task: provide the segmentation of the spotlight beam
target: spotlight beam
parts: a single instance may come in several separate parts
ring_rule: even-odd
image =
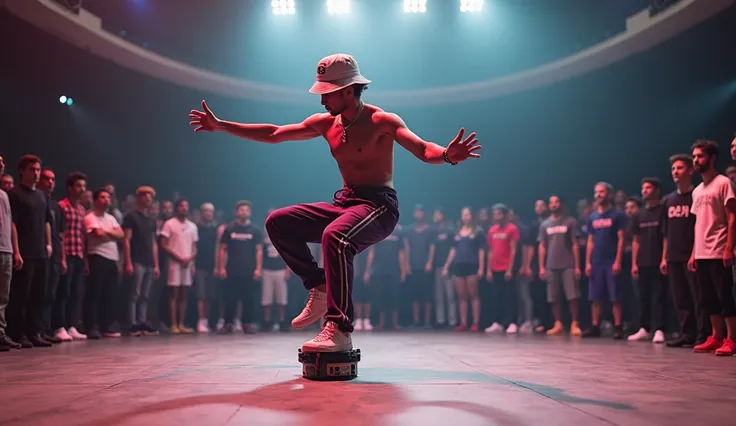
[[[271,4],[272,6],[272,11],[274,15],[294,15],[296,11],[295,4],[295,0],[272,0]]]
[[[427,10],[427,0],[404,0],[404,13],[425,13]]]
[[[484,0],[460,0],[460,8],[461,12],[466,13],[478,13],[482,11]]]
[[[329,14],[335,14],[340,15],[349,13],[351,8],[350,0],[327,0],[326,4],[327,6],[327,10]]]

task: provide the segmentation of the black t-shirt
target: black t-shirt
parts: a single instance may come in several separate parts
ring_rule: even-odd
[[[539,218],[533,220],[530,224],[526,240],[521,244],[533,247],[533,253],[530,265],[531,269],[536,272],[538,269],[538,240],[540,225],[546,218],[541,218],[537,217]]]
[[[58,263],[61,261],[62,244],[62,234],[65,230],[66,226],[66,217],[59,206],[57,201],[50,199],[48,200],[51,218],[51,229],[52,251],[52,261]]]
[[[286,265],[285,263],[276,249],[273,245],[268,235],[264,235],[264,244],[263,265],[263,269],[269,270],[273,270],[277,271],[286,269]]]
[[[513,272],[516,273],[521,267],[523,262],[524,254],[524,247],[530,245],[535,238],[531,235],[530,231],[530,227],[522,222],[517,220],[514,224],[517,228],[519,232],[520,239],[517,245],[516,253],[514,259],[514,265]]]
[[[429,253],[431,245],[434,243],[436,236],[434,229],[431,225],[427,225],[424,229],[419,230],[416,224],[409,226],[403,236],[408,242],[409,248],[409,267],[413,270],[424,270],[425,267],[429,258]]]
[[[161,239],[162,239],[160,234],[164,223],[171,217],[165,218],[162,216],[154,220],[155,232],[156,240],[158,247],[161,247]],[[168,267],[169,263],[169,257],[164,250],[159,249],[158,252],[159,262],[159,266],[161,271],[166,271]]]
[[[455,235],[455,231],[452,227],[446,226],[436,227],[435,242],[434,241],[435,246],[434,267],[439,268],[443,267],[449,254],[450,249],[452,246],[452,242]]]
[[[132,234],[130,243],[131,259],[134,264],[139,264],[146,267],[151,267],[154,265],[153,256],[153,244],[156,233],[156,223],[154,219],[146,214],[134,210],[125,214],[123,220],[123,230],[132,230]]]
[[[660,265],[663,247],[662,216],[665,209],[661,203],[651,207],[647,207],[640,209],[637,215],[632,216],[629,223],[632,235],[638,236],[639,246],[637,261],[639,267],[654,267]]]
[[[589,235],[589,231],[587,223],[587,217],[578,220],[579,227],[578,228],[578,233],[579,257],[583,269],[585,267],[586,257],[587,243]]]
[[[692,191],[686,193],[680,194],[675,191],[664,198],[664,212],[662,220],[663,233],[667,238],[667,262],[687,262],[691,256],[694,240],[695,215],[691,213],[692,199]]]
[[[233,222],[226,227],[221,238],[221,243],[227,244],[227,260],[226,269],[228,276],[237,277],[246,277],[251,276],[256,267],[256,247],[263,244],[263,234],[261,230],[250,222],[244,225]]]
[[[198,235],[199,239],[197,245],[198,249],[197,254],[196,266],[198,270],[202,270],[211,273],[215,270],[216,262],[217,232],[219,225],[214,221],[202,224],[198,224]]]
[[[470,234],[461,237],[460,233],[462,228],[458,229],[452,237],[452,247],[455,248],[455,256],[453,260],[453,264],[473,264],[477,265],[479,261],[479,251],[485,248],[486,244],[486,236],[483,232],[482,228],[478,227]]]
[[[21,255],[24,259],[48,259],[48,253],[46,247],[45,225],[53,221],[47,197],[43,192],[37,189],[30,189],[21,184],[14,187],[8,195],[11,207],[12,218],[17,230],[19,247]]]
[[[400,251],[404,249],[403,234],[403,229],[398,225],[391,234],[382,241],[373,246],[374,256],[372,266],[371,274],[378,276],[391,276],[396,277],[400,276],[401,270],[399,255]]]
[[[625,216],[624,223],[624,241],[623,254],[624,258],[628,258],[629,262],[631,259],[632,254],[633,234],[633,229],[631,224],[632,218],[628,216]]]

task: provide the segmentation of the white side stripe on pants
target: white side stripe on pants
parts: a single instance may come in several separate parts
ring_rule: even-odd
[[[340,283],[341,297],[339,307],[343,313],[347,312],[349,304],[349,281],[346,254],[345,251],[350,242],[349,240],[356,235],[366,227],[372,223],[382,214],[387,211],[386,206],[382,206],[377,209],[372,211],[362,220],[346,233],[344,237],[339,239],[338,252],[339,257],[340,279]]]

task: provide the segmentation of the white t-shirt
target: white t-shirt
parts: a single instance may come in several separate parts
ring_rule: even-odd
[[[117,240],[108,240],[106,241],[95,235],[94,229],[112,230],[121,227],[115,217],[108,213],[104,213],[103,217],[92,211],[85,216],[84,223],[87,234],[87,250],[88,254],[98,255],[113,261],[119,261],[119,253]]]
[[[12,218],[9,200],[8,196],[5,191],[0,189],[0,253],[11,254],[13,253],[11,236],[12,230]]]
[[[168,239],[168,248],[180,257],[191,257],[193,253],[192,248],[194,243],[198,241],[198,230],[196,225],[188,219],[181,221],[175,217],[166,221],[163,226],[160,235]]]
[[[694,249],[695,259],[721,259],[726,246],[729,211],[725,205],[735,198],[733,184],[726,176],[718,174],[707,186],[701,183],[694,189],[692,196],[693,200],[691,212],[696,216]]]

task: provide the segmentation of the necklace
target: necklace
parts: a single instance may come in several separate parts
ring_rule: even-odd
[[[340,120],[343,132],[342,139],[342,143],[344,144],[348,142],[347,139],[347,130],[350,126],[356,122],[363,110],[364,105],[362,101],[361,100],[359,107],[359,108],[354,119],[346,125],[344,124],[343,123],[342,115],[340,116]]]

